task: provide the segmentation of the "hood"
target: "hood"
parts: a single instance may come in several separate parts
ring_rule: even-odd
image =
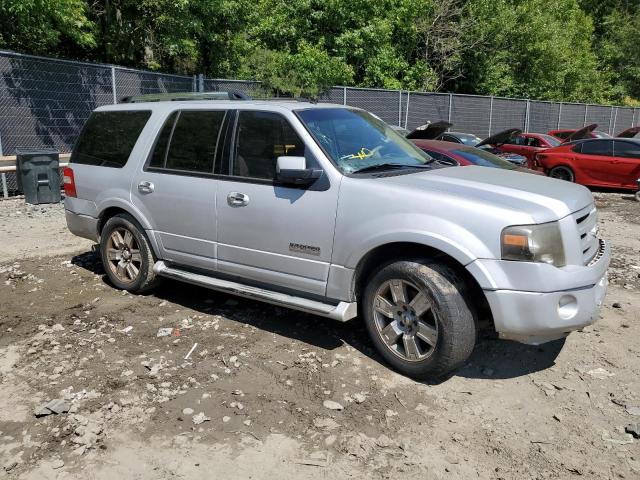
[[[630,128],[623,131],[619,133],[616,137],[621,138],[631,138],[635,137],[638,132],[640,132],[640,126]]]
[[[406,139],[433,139],[437,138],[454,125],[450,122],[442,121],[432,123],[430,122],[426,124],[420,126],[406,135]]]
[[[521,129],[514,128],[508,129],[495,134],[485,139],[476,145],[477,148],[483,145],[496,145],[498,146],[503,144],[513,137],[518,135],[523,132]]]
[[[598,127],[598,124],[592,124],[579,129],[572,133],[564,139],[562,143],[567,143],[576,140],[587,138],[589,138],[591,133]]]
[[[422,173],[385,177],[385,182],[396,183],[404,191],[412,189],[429,192],[442,197],[451,196],[460,198],[456,203],[465,202],[472,205],[469,215],[474,216],[473,208],[480,212],[485,207],[496,207],[512,213],[508,217],[513,218],[517,217],[523,223],[543,223],[561,219],[593,203],[593,196],[586,187],[564,181],[543,176],[509,170],[474,166],[467,166],[459,168],[444,168]]]

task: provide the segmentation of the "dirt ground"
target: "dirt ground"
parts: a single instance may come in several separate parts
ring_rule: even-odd
[[[148,296],[132,296],[109,287],[90,243],[66,233],[62,206],[28,207],[20,200],[0,201],[0,478],[41,479],[297,478],[483,478],[492,479],[555,478],[640,479],[640,441],[625,432],[626,425],[640,424],[640,205],[624,194],[596,192],[602,235],[612,243],[614,255],[610,276],[611,286],[598,323],[559,342],[533,347],[487,338],[481,338],[469,363],[450,378],[436,383],[416,383],[389,370],[374,352],[358,320],[343,324],[170,281]],[[53,399],[63,399],[69,412],[35,417],[36,408]]]

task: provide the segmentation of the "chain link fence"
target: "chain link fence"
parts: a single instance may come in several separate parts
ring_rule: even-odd
[[[255,98],[264,98],[267,94],[259,82],[223,79],[207,79],[202,76],[184,76],[137,70],[115,66],[63,60],[0,51],[0,155],[13,155],[18,148],[56,148],[62,152],[70,152],[84,123],[92,111],[99,106],[116,103],[124,97],[143,94],[158,93],[237,90]],[[556,129],[581,127],[596,122],[599,129],[613,135],[640,122],[640,109],[625,107],[564,103],[481,96],[347,87],[333,87],[323,94],[319,101],[353,106],[369,110],[391,125],[397,125],[410,130],[428,122],[444,120],[453,123],[452,130],[476,134],[483,138],[508,128],[518,128],[531,132],[544,133]],[[11,193],[17,190],[14,172],[3,175],[3,188]]]

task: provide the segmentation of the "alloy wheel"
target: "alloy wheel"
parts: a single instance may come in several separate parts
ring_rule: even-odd
[[[112,272],[121,282],[128,283],[132,283],[139,277],[142,259],[137,241],[131,231],[123,227],[119,227],[111,232],[107,244],[106,254],[108,265]]]
[[[570,182],[574,181],[573,173],[569,169],[562,167],[555,167],[550,173],[550,177]]]
[[[421,361],[432,355],[435,350],[438,339],[438,320],[429,296],[424,288],[419,288],[407,280],[393,279],[385,282],[379,287],[373,301],[374,322],[378,333],[389,350],[403,360],[412,362]]]

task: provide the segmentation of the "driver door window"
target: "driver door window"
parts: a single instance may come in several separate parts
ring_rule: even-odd
[[[284,117],[278,114],[270,112],[250,111],[240,111],[238,120],[236,142],[233,163],[233,176],[274,181],[276,175],[276,164],[278,156],[305,156],[305,145]]]

